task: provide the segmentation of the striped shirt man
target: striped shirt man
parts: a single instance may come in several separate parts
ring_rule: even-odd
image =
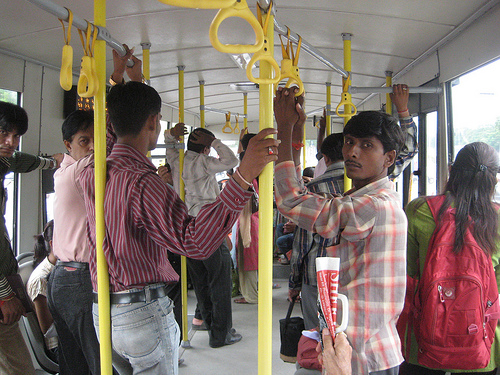
[[[243,190],[234,180],[229,181],[224,190],[214,203],[204,206],[195,218],[188,215],[186,206],[172,188],[163,182],[156,172],[156,168],[147,157],[129,145],[117,143],[107,160],[107,179],[104,211],[107,230],[103,244],[104,252],[109,268],[111,292],[118,292],[153,283],[164,282],[169,283],[177,281],[179,277],[169,263],[166,250],[197,259],[205,259],[215,251],[230,231],[241,210],[252,195],[252,192]],[[90,266],[94,290],[97,290],[96,262],[95,256],[94,173],[93,166],[89,166],[81,173],[80,180],[84,194],[88,219],[88,235],[91,249]]]

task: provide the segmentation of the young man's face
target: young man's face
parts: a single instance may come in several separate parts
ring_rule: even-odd
[[[18,146],[20,141],[20,136],[15,128],[10,131],[8,131],[0,127],[0,157],[11,157]]]
[[[370,183],[387,176],[388,167],[395,161],[395,150],[384,153],[383,145],[380,140],[374,136],[363,138],[357,138],[351,135],[346,135],[344,145],[342,151],[344,159],[346,172],[347,176],[352,179],[356,190]]]
[[[80,130],[76,133],[75,133],[71,142],[65,140],[64,142],[67,149],[71,157],[76,160],[79,160],[88,155],[94,152],[94,133],[93,124],[85,130]]]

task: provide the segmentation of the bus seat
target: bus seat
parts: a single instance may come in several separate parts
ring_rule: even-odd
[[[59,365],[51,359],[47,354],[47,350],[44,337],[38,322],[35,312],[32,312],[22,317],[28,340],[34,355],[40,367],[49,374],[57,374],[59,371]],[[32,260],[33,252],[19,254],[17,259],[20,264],[18,271],[22,278],[24,284],[26,284],[34,268]],[[21,261],[28,258],[31,260],[23,263]]]

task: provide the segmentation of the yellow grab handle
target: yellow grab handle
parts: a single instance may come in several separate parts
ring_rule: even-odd
[[[225,114],[226,118],[226,122],[222,130],[223,133],[227,134],[231,134],[233,131],[232,127],[231,126],[230,119],[231,113],[229,112]]]
[[[237,116],[235,116],[235,126],[233,130],[233,133],[236,134],[240,134],[239,121],[239,117]]]
[[[283,59],[281,62],[281,80],[288,78],[288,82],[285,84],[288,89],[292,84],[296,84],[299,88],[299,92],[294,96],[301,96],[304,91],[304,86],[302,80],[300,79],[299,68],[293,64],[292,59]]]
[[[161,2],[169,5],[188,8],[207,9],[220,9],[227,8],[233,5],[237,0],[158,0]]]
[[[255,53],[250,61],[247,65],[246,71],[247,77],[250,81],[259,84],[277,84],[281,79],[280,68],[278,64],[274,58],[271,54],[267,46],[269,45],[267,37],[265,40],[264,45],[261,51]],[[257,78],[252,75],[252,67],[256,62],[261,60],[266,61],[271,64],[274,69],[274,73],[275,75],[274,79],[266,78]]]
[[[336,114],[340,117],[348,117],[353,116],[357,113],[357,109],[355,105],[352,103],[351,96],[352,95],[347,92],[343,92],[341,96],[341,100],[339,104],[337,105],[336,110]],[[353,110],[353,112],[348,114],[343,113],[339,113],[339,108],[344,105],[348,105],[352,106]]]
[[[62,59],[60,73],[60,86],[66,91],[71,90],[73,82],[72,77],[73,50],[70,45],[64,45],[62,52]]]
[[[79,96],[87,98],[89,97],[93,97],[97,91],[97,82],[98,82],[95,78],[95,74],[92,67],[95,67],[95,61],[92,57],[88,56],[83,56],[81,61],[81,65],[80,76],[78,81],[77,90]]]
[[[226,53],[238,54],[241,53],[254,53],[260,50],[264,44],[264,33],[262,27],[257,19],[253,14],[248,7],[246,0],[241,0],[240,2],[236,2],[232,7],[218,10],[219,11],[213,20],[210,27],[209,34],[210,40],[214,48],[221,52]],[[243,45],[237,44],[233,45],[229,44],[222,44],[218,38],[218,30],[221,22],[230,17],[238,17],[247,21],[252,27],[255,33],[256,40],[254,45]]]

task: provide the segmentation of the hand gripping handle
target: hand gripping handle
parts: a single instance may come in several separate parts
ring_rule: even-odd
[[[264,33],[262,27],[257,19],[253,14],[248,7],[246,0],[241,0],[240,2],[236,2],[232,7],[218,10],[219,11],[213,20],[210,27],[209,34],[210,40],[214,48],[221,52],[234,54],[247,53],[254,53],[260,50],[264,44]],[[256,40],[254,45],[228,44],[222,44],[218,38],[218,30],[221,22],[230,17],[238,17],[247,21],[251,26],[255,32]]]
[[[264,43],[262,49],[254,54],[251,59],[247,66],[246,70],[247,78],[252,82],[259,84],[277,84],[281,79],[280,68],[278,64],[272,55],[268,47],[269,43],[267,38],[264,38]],[[252,75],[252,67],[256,62],[261,60],[266,61],[271,64],[274,70],[275,78],[257,78]]]
[[[237,0],[158,0],[161,2],[170,5],[174,6],[187,8],[206,9],[221,9],[231,7]]]
[[[303,94],[304,90],[304,86],[299,74],[299,68],[293,64],[292,59],[283,59],[281,62],[281,80],[288,78],[288,80],[285,87],[289,87],[293,84],[297,85],[299,89],[298,93],[295,94],[295,96],[299,96]]]

